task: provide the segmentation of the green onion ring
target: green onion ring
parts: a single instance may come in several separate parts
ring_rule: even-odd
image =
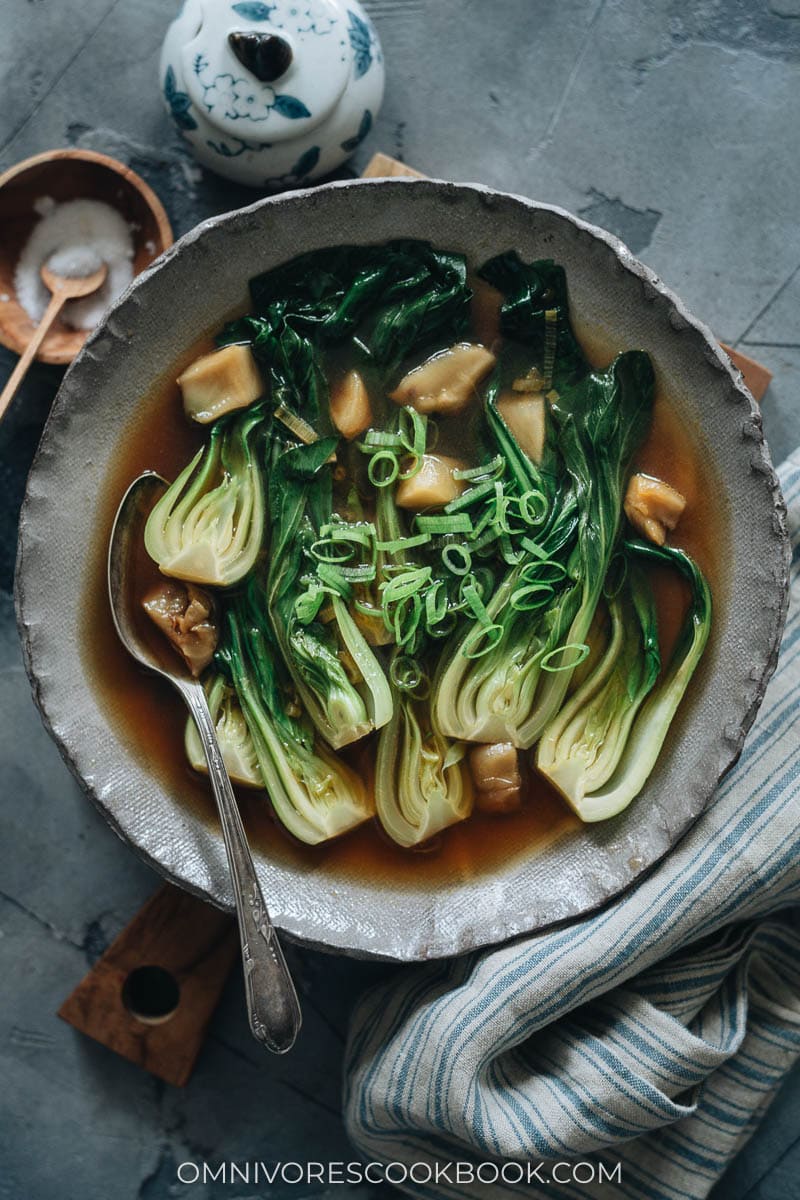
[[[590,647],[585,643],[567,643],[554,649],[543,655],[539,662],[540,668],[553,673],[564,670],[572,670],[585,660],[590,652]],[[570,650],[576,651],[577,655],[575,661],[551,667],[549,660],[556,655],[565,653]]]

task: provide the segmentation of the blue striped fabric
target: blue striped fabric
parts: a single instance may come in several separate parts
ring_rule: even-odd
[[[662,865],[616,903],[581,922],[465,957],[404,971],[366,996],[353,1017],[346,1064],[346,1118],[353,1143],[370,1160],[418,1166],[401,1187],[418,1196],[574,1196],[690,1200],[705,1196],[761,1119],[779,1083],[800,1054],[800,922],[793,907],[800,899],[800,742],[797,713],[800,694],[800,450],[780,471],[793,536],[792,597],[780,662],[742,756],[697,825]],[[499,1180],[456,1182],[445,1163],[490,1164],[502,1160],[595,1164],[595,1182],[584,1165],[574,1181],[554,1182],[546,1169],[519,1184],[510,1170]]]

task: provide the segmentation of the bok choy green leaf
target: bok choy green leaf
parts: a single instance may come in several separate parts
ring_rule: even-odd
[[[320,350],[350,340],[354,355],[389,372],[408,354],[439,338],[455,340],[466,332],[471,292],[466,283],[466,264],[462,255],[439,252],[423,241],[399,240],[380,246],[344,246],[310,252],[250,281],[254,314],[231,322],[218,340],[219,344],[247,341],[270,377],[273,408],[285,404],[313,423],[320,417],[328,430],[327,386],[320,360]]]
[[[240,581],[253,567],[262,545],[265,519],[264,484],[255,445],[263,415],[255,411],[238,418],[218,421],[212,428],[209,442],[195,456],[155,505],[147,520],[144,537],[146,550],[163,574],[207,586],[228,587]]]

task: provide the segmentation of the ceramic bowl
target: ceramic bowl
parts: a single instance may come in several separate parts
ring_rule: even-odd
[[[473,266],[512,246],[525,258],[552,257],[565,265],[578,332],[589,331],[612,348],[643,347],[653,356],[659,386],[670,398],[675,418],[696,438],[705,458],[708,499],[717,513],[719,570],[712,641],[646,788],[626,812],[608,822],[583,827],[567,822],[529,853],[495,854],[488,838],[485,861],[450,860],[442,872],[414,855],[400,874],[381,858],[368,869],[335,848],[318,856],[289,853],[277,832],[256,839],[256,862],[275,923],[292,938],[350,953],[406,960],[452,955],[580,915],[611,898],[663,856],[701,813],[721,776],[736,759],[773,669],[785,614],[788,564],[783,505],[753,400],[708,331],[618,240],[559,210],[473,185],[401,179],[334,184],[275,198],[206,222],[186,236],[136,281],[92,336],[64,379],[31,472],[21,522],[17,585],[19,623],[35,699],[69,766],[119,835],[166,877],[223,907],[232,905],[223,845],[216,824],[184,803],[180,781],[164,781],[142,746],[129,737],[84,670],[86,587],[110,522],[108,481],[148,393],[203,332],[214,330],[246,300],[248,278],[303,252],[339,243],[421,237],[465,253]]]

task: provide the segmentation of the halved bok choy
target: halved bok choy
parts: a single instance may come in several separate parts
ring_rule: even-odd
[[[271,540],[267,595],[270,619],[283,659],[291,674],[304,707],[319,732],[335,750],[355,741],[388,722],[392,709],[392,696],[384,671],[354,619],[348,605],[353,588],[336,564],[319,557],[322,530],[332,521],[330,457],[337,440],[329,437],[306,445],[287,445],[277,436],[273,438],[269,487]],[[332,619],[324,623],[320,618],[324,605]]]
[[[587,639],[619,533],[623,495],[631,458],[648,430],[652,408],[654,382],[651,361],[642,351],[629,351],[619,355],[606,370],[589,373],[551,399],[548,418],[558,432],[559,454],[547,453],[540,470],[511,445],[511,431],[500,432],[492,394],[487,397],[487,418],[501,451],[520,478],[518,488],[537,489],[544,501],[527,534],[519,539],[520,551],[486,606],[483,622],[473,622],[446,658],[436,680],[435,703],[438,726],[451,737],[484,742],[508,742],[529,749],[561,707],[573,673],[588,652]]]
[[[308,844],[315,845],[348,831],[374,815],[374,804],[365,782],[315,734],[314,727],[297,702],[291,678],[284,666],[263,606],[263,586],[255,575],[227,609],[223,640],[216,657],[232,681],[250,733],[263,782],[279,820],[292,835]]]
[[[605,820],[623,811],[640,792],[654,766],[675,713],[706,645],[711,625],[711,598],[709,586],[695,563],[683,550],[636,541],[624,545],[629,573],[618,594],[609,601],[611,630],[606,649],[592,670],[543,733],[537,749],[536,767],[561,793],[583,822]],[[675,568],[687,579],[691,592],[689,607],[671,657],[661,674],[655,611],[650,585],[636,560]]]
[[[207,700],[222,757],[231,780],[241,785],[254,788],[263,788],[264,784],[254,743],[235,691],[222,674],[216,672],[205,684]],[[184,744],[188,761],[194,770],[207,775],[207,765],[201,741],[193,718],[189,717],[186,724]]]
[[[146,524],[144,538],[146,550],[163,574],[207,586],[228,587],[240,581],[253,567],[262,545],[265,520],[264,483],[255,447],[264,414],[249,412],[239,418],[218,421],[212,428],[209,442],[201,448],[152,509]]]
[[[428,699],[417,699],[411,691],[396,690],[393,716],[380,734],[376,762],[375,799],[378,818],[389,837],[403,847],[410,847],[421,843],[470,815],[473,805],[472,783],[466,760],[467,747],[444,736],[434,727]]]

